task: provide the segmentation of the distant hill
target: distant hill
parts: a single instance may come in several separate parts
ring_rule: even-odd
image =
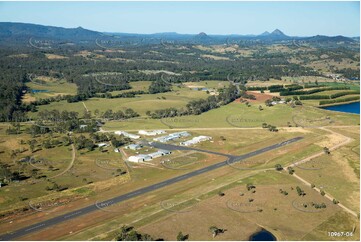
[[[269,35],[274,36],[286,36],[281,30],[277,29],[276,29]]]
[[[194,40],[198,42],[203,43],[211,42],[212,40],[212,38],[205,33],[204,32],[200,32],[200,33],[194,36]]]
[[[0,38],[15,37],[30,37],[47,38],[63,40],[73,40],[77,41],[82,40],[92,40],[103,35],[102,33],[85,29],[81,27],[75,28],[67,28],[48,26],[39,25],[35,24],[17,23],[5,22],[0,22]]]
[[[266,31],[260,35],[257,36],[257,38],[270,41],[283,40],[288,40],[292,37],[290,37],[284,34],[281,30],[277,29],[274,30],[274,31],[270,33],[267,31]]]
[[[258,36],[267,36],[271,34],[267,31],[264,32]]]
[[[280,42],[284,42],[298,40],[305,42],[314,43],[318,45],[324,43],[330,45],[327,43],[335,44],[344,43],[346,44],[359,41],[359,38],[350,38],[342,36],[336,36],[332,37],[319,35],[310,37],[291,37],[283,33],[281,30],[277,29],[271,32],[266,31],[259,35],[239,35],[235,34],[227,35],[209,35],[203,32],[196,34],[179,34],[175,32],[170,32],[150,34],[115,33],[103,33],[82,28],[83,27],[73,28],[66,28],[23,23],[0,22],[0,44],[5,45],[25,44],[31,37],[55,40],[62,42],[70,41],[69,42],[85,44],[93,44],[98,42],[108,43],[106,40],[110,40],[109,43],[120,42],[123,44],[157,44],[162,43],[195,44],[234,44],[242,42],[266,43],[270,44]]]
[[[318,35],[312,37],[306,38],[301,39],[304,41],[313,42],[354,42],[355,40],[351,38],[345,37],[340,35],[338,36],[329,37],[329,36]]]

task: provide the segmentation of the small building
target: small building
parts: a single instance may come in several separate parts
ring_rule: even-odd
[[[141,147],[144,147],[140,144],[131,144],[124,147],[127,149],[136,150],[143,148]]]
[[[278,101],[272,101],[271,104],[274,105],[281,104],[285,104],[286,103],[285,100],[282,100]]]
[[[207,141],[212,139],[212,137],[208,136],[199,136],[192,138],[199,142],[203,141]]]
[[[117,147],[116,149],[115,147],[114,152],[119,153],[120,151]]]
[[[164,143],[170,141],[174,139],[176,139],[176,137],[170,136],[164,136],[156,138],[155,138],[152,140]]]
[[[164,136],[159,137],[152,139],[155,141],[162,142],[162,143],[166,142],[183,137],[190,136],[190,134],[189,133],[185,131],[183,131],[174,133]]]
[[[182,132],[178,132],[170,134],[170,136],[184,137],[191,136],[189,135],[191,134],[186,131],[180,131]]]
[[[149,155],[145,155],[141,154],[140,155],[132,156],[128,157],[128,161],[133,162],[139,163],[140,162],[148,161],[152,159]]]
[[[197,136],[190,140],[182,142],[180,142],[180,145],[188,146],[193,145],[199,143],[203,141],[207,141],[212,139],[212,137],[208,136]]]
[[[98,147],[108,147],[109,145],[109,143],[103,143],[105,142],[97,144]]]
[[[103,123],[97,120],[96,121],[96,126],[99,127],[103,126]]]
[[[115,134],[120,135],[122,135],[129,138],[134,139],[139,139],[140,137],[139,135],[131,134],[124,131],[115,131]]]
[[[88,125],[84,124],[83,124],[78,127],[81,129],[86,129]]]
[[[152,159],[166,155],[172,154],[171,153],[171,151],[165,150],[158,150],[158,151],[148,154],[146,154],[152,158]]]
[[[149,131],[143,130],[139,130],[138,133],[142,135],[153,136],[161,134],[165,134],[166,132],[163,130],[157,130]]]

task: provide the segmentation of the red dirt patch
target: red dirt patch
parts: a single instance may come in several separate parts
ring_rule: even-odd
[[[272,99],[273,96],[269,94],[265,93],[262,93],[254,91],[248,91],[245,93],[250,94],[251,94],[255,96],[256,98],[256,100],[254,100],[243,98],[241,99],[244,99],[250,102],[250,103],[255,102],[263,102],[268,99]],[[235,100],[237,101],[235,102],[240,102],[240,98]]]

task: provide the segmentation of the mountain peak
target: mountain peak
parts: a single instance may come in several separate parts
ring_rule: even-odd
[[[271,34],[267,31],[266,31],[261,34],[259,35],[262,36],[267,36]]]
[[[198,35],[198,36],[203,37],[207,37],[208,35],[206,33],[202,32],[201,31]]]
[[[202,32],[198,34],[194,37],[194,38],[200,41],[208,41],[212,38],[210,37],[206,34],[207,33]]]
[[[271,34],[271,35],[284,36],[286,35],[280,30],[279,29],[275,29]]]

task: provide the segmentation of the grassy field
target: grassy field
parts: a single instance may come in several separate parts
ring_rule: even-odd
[[[84,101],[84,103],[89,111],[93,113],[96,110],[103,112],[108,109],[112,109],[114,111],[123,110],[123,111],[127,108],[132,108],[142,116],[145,116],[146,111],[153,111],[159,109],[174,107],[177,108],[185,107],[188,102],[195,99],[200,98],[205,98],[209,95],[204,92],[193,90],[186,88],[182,88],[174,87],[174,92],[155,94],[148,94],[140,95],[134,98],[120,98],[114,99],[92,98],[88,100]],[[65,101],[61,101],[59,102],[54,102],[48,105],[44,105],[39,107],[39,111],[47,109],[47,110],[51,110],[56,109],[60,111],[64,110],[80,112],[78,113],[82,114],[85,109],[82,102],[72,103],[68,103]],[[143,83],[135,82],[139,84],[136,89],[142,89]],[[37,114],[31,114],[35,116]]]
[[[130,82],[131,90],[125,90],[109,92],[113,95],[114,95],[126,92],[133,91],[148,91],[149,86],[151,82],[149,81],[139,81],[135,82]]]
[[[344,133],[348,131],[346,129],[342,130],[337,130],[341,133],[353,138],[355,139],[346,146],[331,152],[331,155],[323,155],[310,161],[295,167],[296,173],[308,181],[332,196],[348,207],[359,213],[359,204],[358,202],[360,198],[359,187],[360,186],[359,179],[359,149],[358,151],[359,144],[359,140],[357,136],[359,133],[359,129],[356,129],[352,132]],[[336,137],[332,138],[331,135],[329,138],[336,144],[341,141],[337,141]]]
[[[1,164],[8,164],[11,172],[19,172],[24,178],[19,181],[15,181],[0,189],[1,198],[0,200],[1,208],[0,212],[24,206],[24,202],[45,196],[65,196],[62,192],[46,189],[47,187],[51,188],[56,184],[62,188],[66,188],[65,193],[69,190],[94,184],[101,181],[108,181],[108,186],[113,185],[111,180],[118,177],[120,173],[119,169],[126,172],[126,167],[119,154],[114,152],[110,146],[110,152],[101,152],[97,149],[90,151],[85,150],[73,151],[72,146],[65,146],[59,145],[49,149],[42,148],[42,141],[48,138],[55,139],[60,139],[61,135],[55,133],[50,136],[46,135],[35,138],[37,143],[33,152],[29,149],[29,145],[25,143],[22,144],[21,140],[25,141],[33,138],[29,134],[10,135],[4,134],[7,126],[1,125],[0,136],[0,151],[3,153],[0,159]],[[21,152],[12,157],[11,152],[18,150]],[[31,157],[30,162],[20,160],[27,157]],[[75,158],[73,161],[73,152],[75,152]]]
[[[31,99],[47,98],[59,95],[75,95],[77,91],[77,89],[76,84],[72,83],[68,83],[66,80],[62,79],[58,79],[50,77],[43,76],[39,76],[39,77],[34,78],[33,82],[29,82],[25,84],[29,87],[30,91],[25,95],[23,100],[25,101]],[[47,92],[40,92],[32,93],[31,90],[43,90]]]
[[[184,84],[185,86],[190,88],[193,87],[198,87],[213,88],[217,89],[218,88],[223,88],[228,86],[230,84],[226,81],[218,81],[211,80],[207,81],[191,82],[185,82]]]
[[[301,126],[310,126],[314,125],[311,121],[319,119],[324,121],[322,125],[328,125],[325,117],[330,117],[333,121],[332,125],[358,125],[359,116],[350,114],[329,111],[311,107],[303,108],[292,108],[288,105],[282,104],[271,107],[264,106],[262,111],[259,110],[258,105],[252,105],[249,107],[236,101],[227,105],[207,112],[200,115],[195,115],[172,118],[165,118],[160,120],[148,119],[139,119],[117,122],[115,121],[107,122],[103,128],[106,130],[116,130],[123,129],[128,130],[151,129],[165,129],[170,128],[174,129],[191,128],[229,128],[233,127],[242,128],[248,128],[261,127],[263,123],[275,125],[278,127],[287,127],[290,123],[293,127],[297,124]]]
[[[312,231],[302,238],[302,239],[306,241],[319,240],[357,240],[359,236],[359,231],[353,232],[354,227],[357,228],[359,221],[355,218],[350,216],[346,213],[341,211],[336,213],[318,226]],[[330,236],[328,233],[332,231],[344,231],[345,236]],[[352,232],[352,236],[351,237],[350,232]],[[339,222],[342,221],[342,224]]]
[[[204,201],[198,203],[191,212],[176,213],[170,214],[164,218],[140,227],[140,231],[168,240],[174,239],[178,231],[189,234],[191,240],[211,240],[212,236],[208,229],[212,225],[222,228],[227,229],[225,233],[218,236],[214,240],[227,240],[237,238],[240,240],[247,240],[250,235],[260,227],[266,228],[277,236],[278,240],[298,240],[311,233],[313,233],[315,240],[323,237],[323,234],[317,234],[313,231],[318,225],[339,212],[339,208],[332,204],[317,193],[308,188],[301,185],[290,176],[283,173],[271,172],[260,173],[247,179],[240,180],[234,188],[221,190],[226,194],[222,198],[216,195]],[[293,202],[299,200],[321,202],[327,203],[327,208],[322,211],[316,212],[305,212],[295,209]],[[334,228],[340,229],[344,227],[343,220],[353,220],[347,214],[343,218],[333,223]],[[306,191],[307,195],[302,198],[298,197],[294,189],[297,185]],[[245,190],[247,182],[256,185],[255,193]],[[289,192],[287,196],[280,194],[279,189]],[[352,239],[358,238],[358,231],[355,231],[354,236],[347,238]],[[307,223],[299,226],[300,222],[307,220]],[[255,201],[249,202],[250,197]],[[245,195],[240,197],[240,193]],[[347,229],[352,230],[352,227]]]
[[[346,58],[344,58],[340,61],[335,61],[331,59],[319,60],[313,61],[310,63],[306,65],[318,71],[320,71],[324,73],[332,73],[332,68],[342,69],[347,68],[356,69],[356,71],[359,67],[359,63],[350,59]]]

